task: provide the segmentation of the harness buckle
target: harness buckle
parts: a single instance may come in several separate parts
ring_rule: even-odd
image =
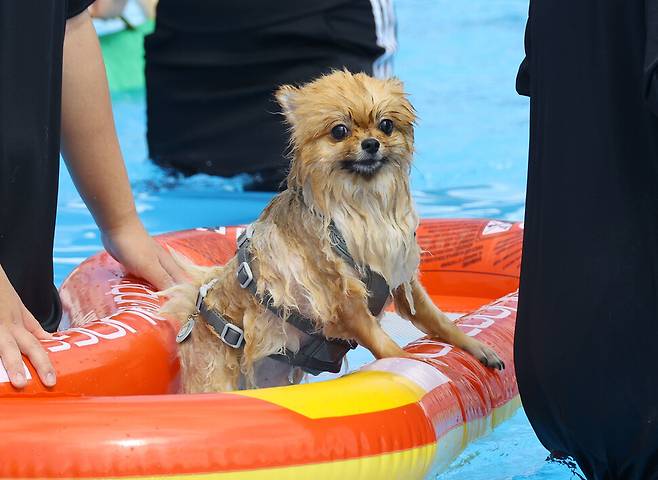
[[[224,327],[219,337],[226,344],[231,347],[235,349],[240,348],[244,340],[244,332],[241,328],[237,326],[227,322]]]
[[[240,287],[244,289],[248,287],[252,282],[254,277],[249,265],[246,261],[241,263],[237,270],[236,274]]]
[[[196,309],[195,316],[200,311],[201,305],[209,291],[215,284],[219,280],[216,278],[209,282],[200,286],[196,302]]]
[[[253,234],[253,227],[250,223],[240,235],[237,240],[237,245],[238,249],[242,248],[244,244],[252,238]]]

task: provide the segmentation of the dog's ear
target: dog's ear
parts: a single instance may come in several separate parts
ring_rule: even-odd
[[[296,103],[299,92],[299,88],[289,85],[283,85],[276,90],[275,96],[282,109],[282,111],[290,125],[295,125],[295,117]]]

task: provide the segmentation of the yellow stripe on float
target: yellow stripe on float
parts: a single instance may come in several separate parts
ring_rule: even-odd
[[[494,409],[490,415],[468,422],[465,426],[463,445],[464,448],[477,439],[488,434],[501,423],[509,418],[513,415],[520,405],[520,397],[517,395],[506,403],[501,406]]]
[[[327,382],[309,383],[292,387],[278,387],[237,392],[235,394],[264,400],[313,419],[357,415],[387,410],[418,402],[426,393],[420,386],[402,376],[387,372],[371,371],[361,371]]]
[[[432,444],[407,450],[379,455],[325,463],[312,464],[234,472],[130,477],[131,479],[150,480],[161,479],[174,480],[178,479],[193,480],[296,480],[304,479],[323,480],[345,479],[374,480],[420,480],[426,478],[432,465],[435,455],[436,445]]]
[[[512,416],[521,405],[520,397],[517,395],[506,403],[499,407],[494,409],[490,415],[481,418],[475,419],[465,424],[462,424],[447,432],[438,439],[438,447],[435,462],[431,470],[433,472],[440,473],[446,470],[468,445],[480,438],[491,433],[493,429]]]
[[[493,410],[492,417],[492,428],[494,429],[500,425],[503,422],[510,418],[521,406],[521,400],[518,394],[505,404]]]
[[[448,468],[465,448],[464,440],[466,427],[462,424],[445,433],[445,434],[437,440],[437,448],[431,471],[435,474],[441,473],[447,470]]]
[[[437,443],[400,451],[378,455],[330,462],[242,471],[150,476],[133,476],[132,479],[149,480],[161,479],[174,480],[295,480],[311,478],[315,480],[351,479],[368,480],[421,480],[445,471],[468,444],[479,436],[490,432],[492,427],[509,418],[521,404],[517,395],[507,403],[495,409],[492,415],[459,426],[444,434]],[[361,372],[357,375],[367,374],[370,378],[374,373],[378,376],[384,372]],[[312,387],[319,384],[308,384],[303,387]],[[369,381],[382,381],[372,377]],[[382,386],[371,382],[370,386]],[[343,378],[347,379],[355,374]],[[313,391],[314,395],[319,392]]]

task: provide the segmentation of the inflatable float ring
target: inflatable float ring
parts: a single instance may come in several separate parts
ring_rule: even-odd
[[[75,269],[64,283],[60,293],[68,317],[93,320],[82,328],[71,328],[57,333],[54,340],[44,342],[59,376],[55,389],[43,388],[26,359],[26,374],[33,379],[21,392],[10,386],[5,371],[0,367],[0,432],[0,478],[130,478],[306,479],[422,479],[447,467],[466,445],[512,415],[519,405],[512,354],[523,224],[485,220],[423,220],[417,234],[422,250],[421,281],[444,312],[473,312],[457,321],[464,331],[496,349],[508,368],[501,372],[485,368],[471,356],[454,347],[424,337],[405,347],[419,359],[382,359],[334,380],[283,387],[217,394],[179,395],[180,377],[176,343],[177,328],[157,313],[161,302],[148,285],[130,277],[105,252],[92,257]],[[201,264],[221,264],[233,256],[240,227],[224,227],[165,234],[158,239]]]

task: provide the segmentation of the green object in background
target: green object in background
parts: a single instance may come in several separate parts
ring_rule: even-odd
[[[107,74],[110,92],[126,91],[143,89],[145,84],[144,73],[144,36],[152,32],[154,27],[154,21],[149,20],[133,28],[127,28],[118,32],[106,34],[99,37]]]

